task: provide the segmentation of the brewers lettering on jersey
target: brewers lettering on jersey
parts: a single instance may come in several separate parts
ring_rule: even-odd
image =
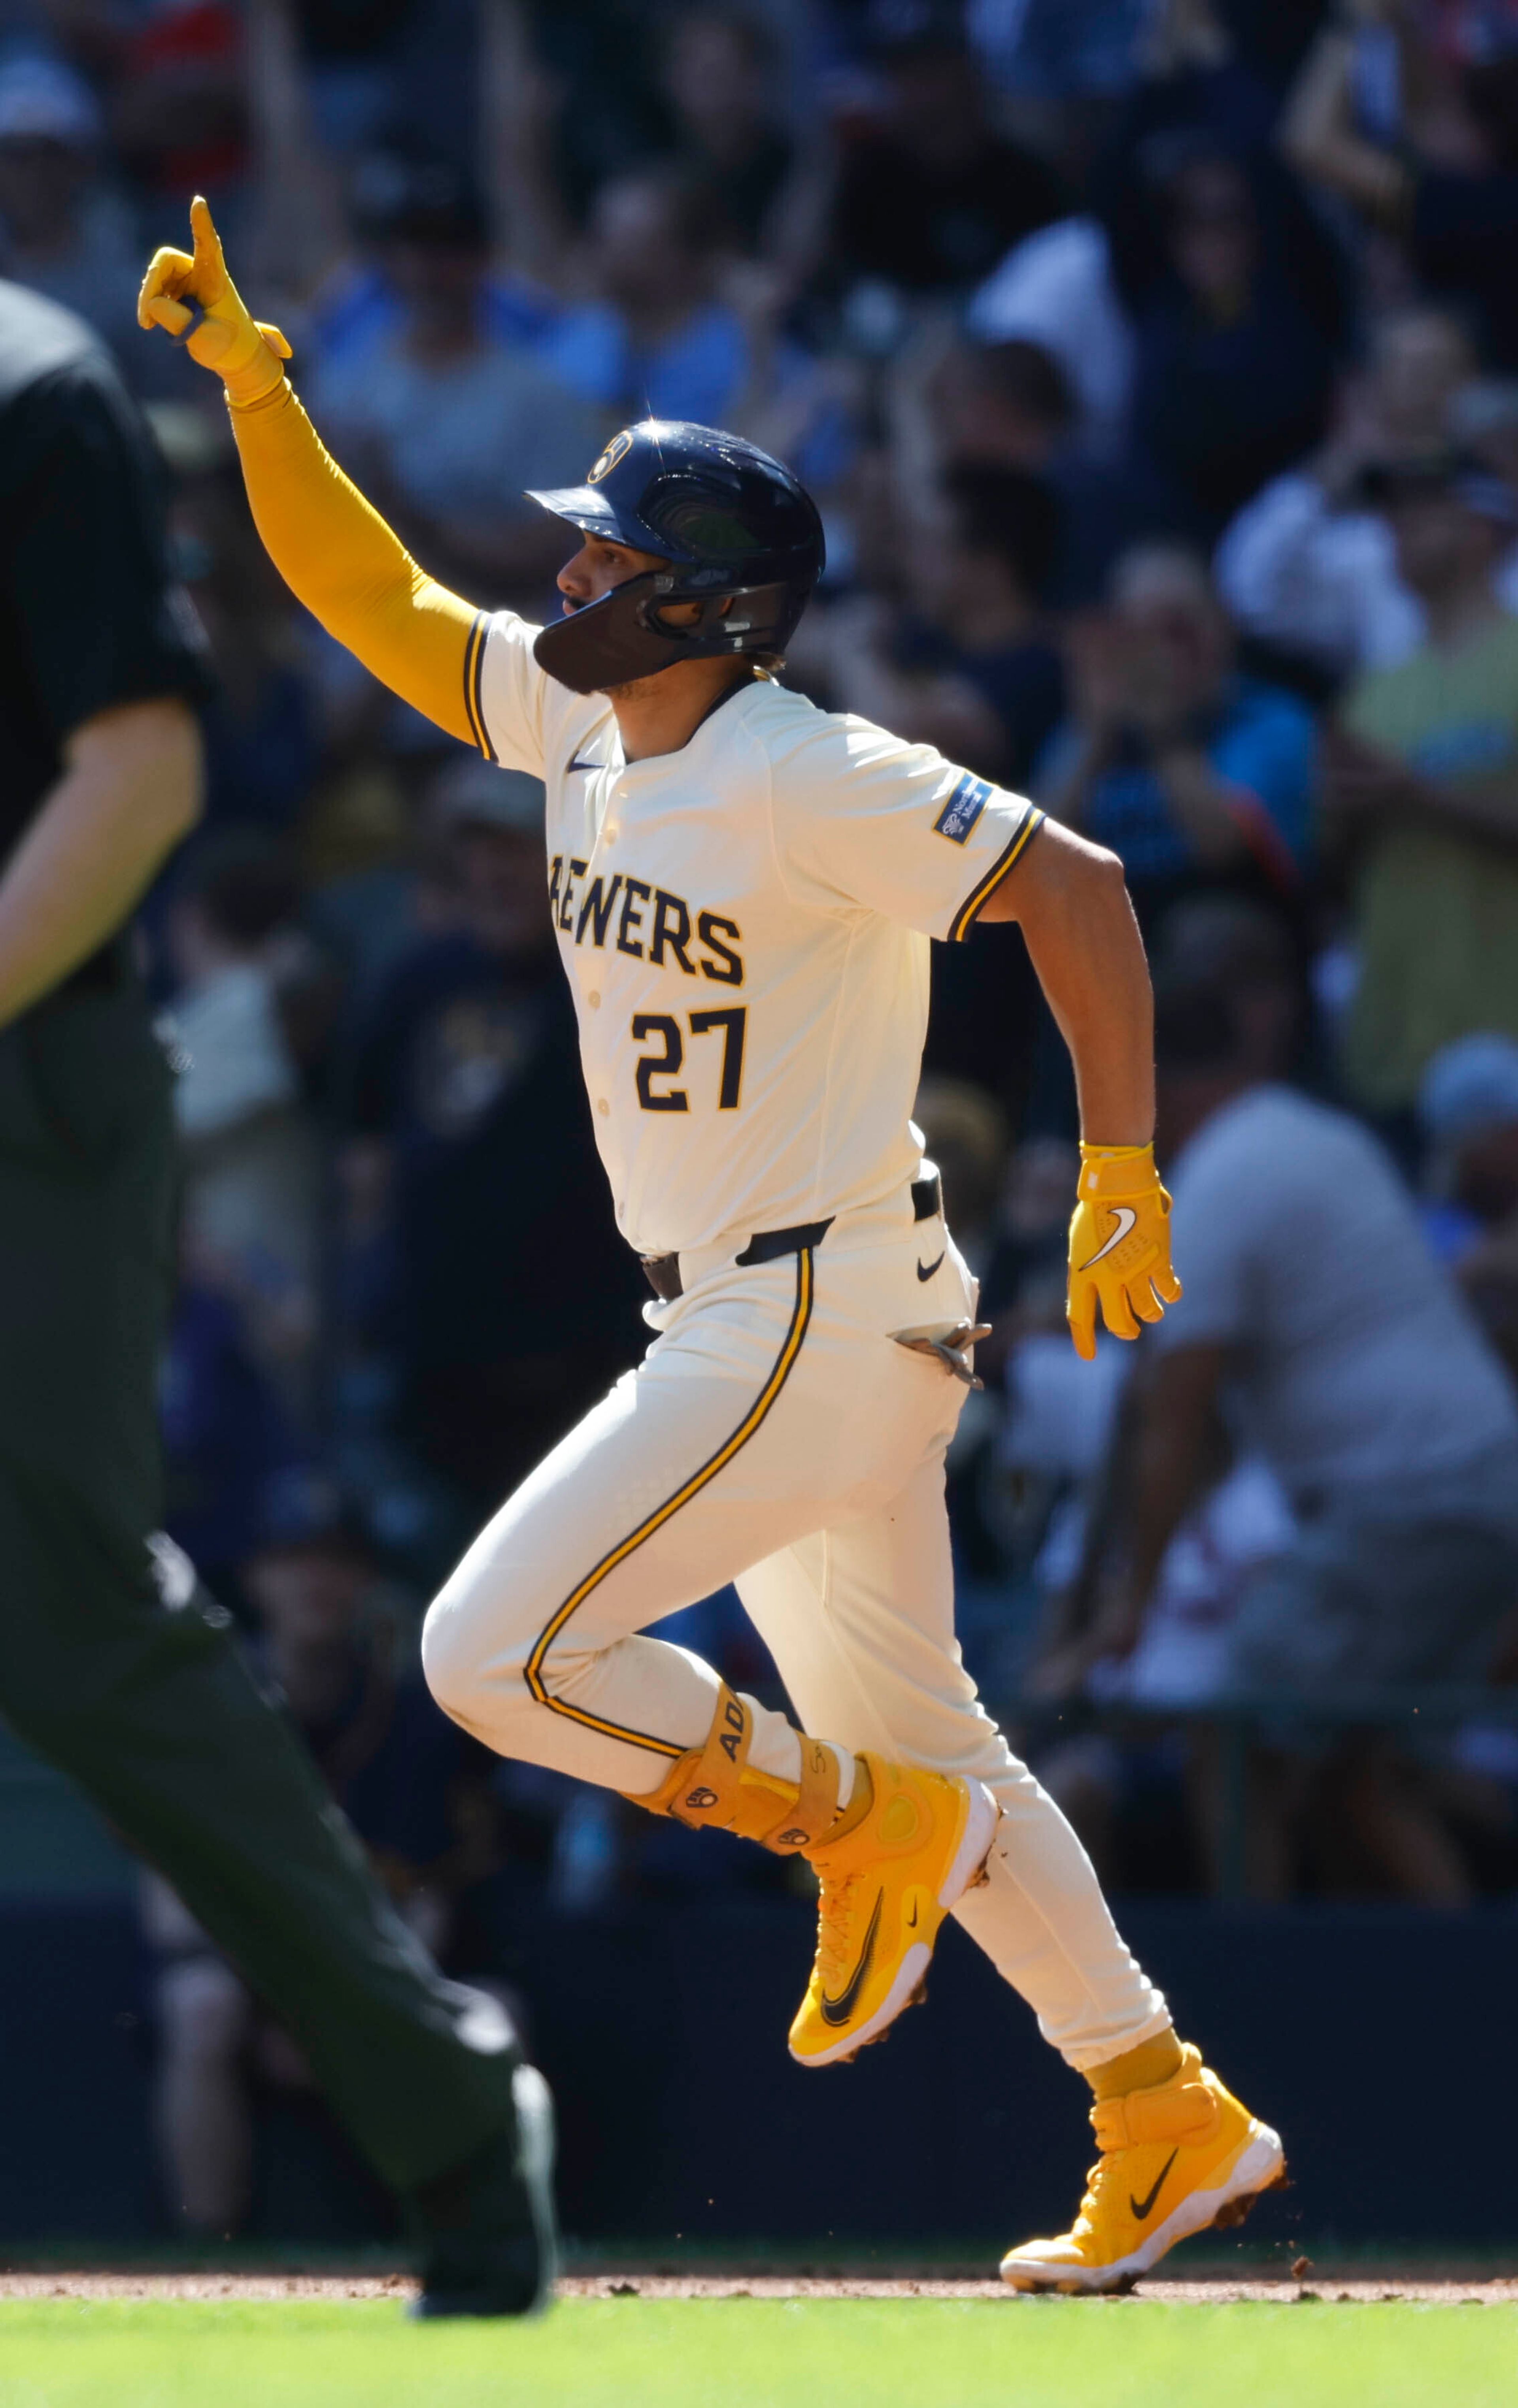
[[[824,566],[821,520],[793,474],[736,435],[653,420],[618,432],[577,487],[532,495],[570,529],[556,623],[479,611],[428,578],[329,460],[282,372],[283,339],[247,317],[200,201],[194,251],[157,254],[139,308],[223,377],[259,532],[291,585],[326,626],[416,708],[545,789],[544,896],[578,1017],[581,1059],[617,1225],[649,1273],[648,1354],[499,1509],[433,1603],[424,1631],[426,1674],[445,1710],[491,1747],[619,1790],[652,1811],[809,1857],[820,1879],[816,1964],[789,2035],[799,2063],[824,2068],[880,2038],[921,1986],[943,1916],[952,1912],[1035,2011],[1044,2035],[1092,2084],[1101,2167],[1075,2228],[1010,2251],[1002,2271],[1019,2288],[1113,2289],[1279,2178],[1281,2146],[1176,2037],[1164,2001],[1120,1942],[1079,1842],[981,1708],[956,1645],[943,1460],[974,1372],[977,1296],[911,1115],[928,1014],[930,942],[961,940],[976,920],[1018,920],[1075,1061],[1085,1134],[1071,1233],[1069,1325],[1081,1354],[1094,1354],[1096,1315],[1127,1339],[1179,1297],[1152,1150],[1151,1001],[1141,947],[1116,860],[935,752],[816,705],[780,681],[786,645]],[[732,1693],[707,1664],[656,1635],[661,1619],[731,1582],[775,1659],[795,1719]]]
[[[764,1231],[882,1207],[907,1197],[923,1159],[910,1119],[929,1009],[929,939],[963,933],[978,889],[1012,864],[1041,818],[1029,802],[985,788],[967,810],[959,796],[970,781],[932,752],[825,712],[770,679],[745,681],[674,754],[628,763],[609,702],[557,687],[532,658],[535,629],[498,617],[485,632],[480,688],[481,734],[495,759],[542,777],[547,790],[547,895],[579,1017],[583,1067],[620,1228],[643,1256],[664,1256]]]

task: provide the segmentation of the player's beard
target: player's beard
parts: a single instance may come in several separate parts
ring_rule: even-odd
[[[661,671],[657,673],[600,689],[614,707],[644,697],[657,683]]]

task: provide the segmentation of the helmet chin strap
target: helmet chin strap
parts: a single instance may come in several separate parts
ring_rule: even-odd
[[[743,656],[752,649],[766,649],[754,630],[773,621],[775,601],[785,589],[765,587],[701,595],[683,591],[666,569],[641,573],[540,631],[532,649],[539,666],[575,693],[591,694],[656,675],[684,660]],[[676,630],[661,624],[660,611],[675,603],[697,603],[699,615],[691,626]]]

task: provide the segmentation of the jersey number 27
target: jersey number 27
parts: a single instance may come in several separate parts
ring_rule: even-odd
[[[639,1013],[630,1020],[633,1043],[643,1044],[655,1037],[662,1040],[663,1053],[645,1053],[637,1061],[636,1082],[641,1108],[645,1111],[685,1112],[690,1108],[686,1089],[663,1086],[656,1090],[654,1081],[666,1081],[681,1071],[685,1057],[685,1039],[679,1021],[672,1015]],[[691,1011],[687,1022],[693,1039],[721,1030],[724,1040],[717,1108],[723,1111],[739,1108],[746,1029],[746,1006]]]

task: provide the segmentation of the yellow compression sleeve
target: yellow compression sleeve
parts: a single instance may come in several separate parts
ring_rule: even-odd
[[[254,522],[267,552],[296,596],[327,630],[391,689],[449,733],[485,751],[476,718],[475,686],[484,615],[427,576],[326,451],[287,380],[248,406],[228,405]]]

